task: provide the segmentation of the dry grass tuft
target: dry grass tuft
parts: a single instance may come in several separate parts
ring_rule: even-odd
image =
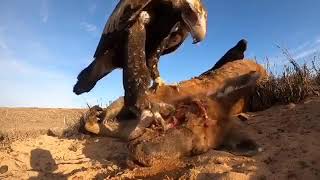
[[[284,68],[284,72],[279,76],[274,75],[268,66],[267,68],[269,72],[269,78],[259,83],[256,90],[256,94],[252,97],[251,108],[252,111],[258,111],[266,109],[272,106],[277,104],[281,104],[298,103],[310,96],[319,95],[320,79],[320,69],[316,68],[315,59],[312,61],[313,67],[309,68],[305,63],[302,67],[292,57],[286,49],[282,49],[284,54],[289,61],[291,65]]]
[[[314,60],[312,62],[313,69],[315,73],[315,79],[314,77],[315,82],[319,87],[320,85],[320,68],[317,68],[316,64],[315,61],[316,63],[316,58],[314,58]]]

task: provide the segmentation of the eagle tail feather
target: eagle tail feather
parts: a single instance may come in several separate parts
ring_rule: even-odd
[[[74,85],[73,92],[78,95],[83,94],[81,93],[89,92],[96,85],[97,81],[98,81],[113,71],[113,70],[117,68],[113,65],[111,60],[106,60],[105,57],[99,57],[94,60],[91,64],[80,72],[77,78],[78,80],[76,84]]]

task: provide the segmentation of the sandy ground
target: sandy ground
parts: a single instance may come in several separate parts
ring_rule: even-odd
[[[3,139],[7,137],[11,140],[18,139],[25,137],[30,137],[34,136],[35,137],[42,134],[47,134],[48,129],[55,129],[62,128],[79,120],[85,110],[77,109],[51,109],[29,108],[0,108],[0,139],[1,139],[1,135],[6,137],[2,137]]]
[[[2,146],[0,152],[0,179],[122,179],[221,179],[233,179],[238,180],[257,179],[261,180],[270,179],[297,179],[312,180],[320,179],[320,98],[312,98],[298,105],[277,106],[262,112],[250,113],[251,117],[248,121],[248,125],[252,127],[252,137],[263,147],[263,152],[253,157],[246,157],[233,155],[227,152],[212,150],[202,155],[183,159],[178,162],[173,162],[150,168],[145,168],[128,166],[127,159],[126,143],[116,139],[97,137],[90,137],[86,135],[79,135],[68,138],[59,138],[47,135],[48,129],[62,129],[71,122],[77,121],[84,110],[48,109],[0,109],[0,139]]]

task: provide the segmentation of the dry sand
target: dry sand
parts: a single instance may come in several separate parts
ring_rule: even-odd
[[[233,155],[227,152],[212,150],[202,155],[183,159],[178,162],[165,164],[150,168],[128,166],[127,159],[126,143],[113,138],[92,137],[85,135],[78,135],[67,138],[60,138],[47,135],[48,129],[52,128],[55,134],[59,134],[65,126],[78,120],[84,110],[50,109],[12,109],[4,108],[0,109],[0,139],[2,145],[0,151],[0,179],[124,179],[128,178],[137,179],[222,179],[226,180],[269,179],[293,179],[316,180],[320,179],[320,97],[309,99],[301,104],[295,105],[277,106],[262,112],[252,113],[248,123],[253,129],[252,136],[262,147],[264,151],[253,157],[246,157]]]

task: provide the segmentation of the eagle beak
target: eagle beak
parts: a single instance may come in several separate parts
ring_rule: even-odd
[[[200,12],[194,8],[195,7],[190,6],[191,9],[188,8],[189,10],[182,13],[182,18],[188,27],[189,29],[189,31],[193,39],[193,44],[198,44],[196,43],[200,42],[205,39],[207,31],[207,12],[204,10],[200,11]]]

